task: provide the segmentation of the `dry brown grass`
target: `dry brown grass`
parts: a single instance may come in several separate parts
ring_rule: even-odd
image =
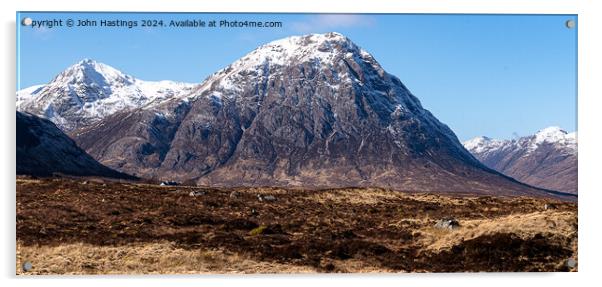
[[[141,243],[122,246],[100,246],[78,243],[55,246],[24,246],[18,243],[17,252],[17,275],[25,275],[60,274],[64,275],[87,274],[204,274],[227,273],[316,273],[315,269],[310,267],[257,261],[235,253],[226,252],[221,250],[185,249],[179,248],[169,241],[159,243]],[[33,269],[27,272],[23,272],[22,265],[25,261],[32,263]]]
[[[367,188],[362,190],[354,189],[342,189],[330,190],[314,193],[308,196],[306,198],[323,204],[327,203],[348,204],[374,204],[381,203],[387,200],[391,200],[400,198],[407,197],[407,194],[382,190],[382,189]]]
[[[575,203],[542,198],[477,197],[408,193],[375,188],[356,188],[321,190],[289,190],[278,188],[238,188],[239,196],[230,196],[233,189],[218,189],[176,186],[162,187],[157,185],[68,179],[17,179],[17,272],[22,275],[21,263],[31,261],[35,269],[24,274],[158,274],[355,272],[573,271],[577,268],[566,268],[568,258],[577,259],[577,207]],[[452,217],[460,222],[460,227],[452,230],[434,228],[435,220]],[[268,202],[258,200],[258,194],[273,194],[277,200]],[[188,195],[191,188],[204,192],[202,196],[192,197]],[[546,210],[546,205],[555,207]]]
[[[464,220],[461,227],[453,230],[442,230],[431,226],[419,230],[423,233],[422,244],[426,250],[430,250],[437,251],[449,248],[466,240],[473,239],[481,236],[504,233],[514,233],[519,237],[525,239],[529,239],[540,233],[546,234],[550,237],[565,236],[577,238],[577,218],[575,212],[535,212],[526,214],[515,214],[499,218],[490,219]]]
[[[18,243],[17,254],[17,275],[87,275],[110,274],[261,274],[284,273],[315,273],[320,271],[310,266],[300,266],[264,261],[258,261],[241,255],[220,250],[194,250],[178,248],[173,243],[167,242],[160,243],[143,243],[120,246],[98,246],[79,243],[56,246],[24,246]],[[319,264],[324,268],[332,268],[332,272],[359,273],[383,273],[400,272],[395,270],[378,267],[357,259],[341,260],[333,260],[325,259]],[[22,267],[25,262],[33,263],[33,269],[27,272],[23,271]]]

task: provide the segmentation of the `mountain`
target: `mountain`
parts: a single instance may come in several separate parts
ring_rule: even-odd
[[[72,133],[78,144],[103,164],[118,170],[143,177],[192,182],[205,185],[224,186],[277,186],[318,188],[375,186],[410,191],[472,193],[498,195],[550,195],[547,191],[531,188],[484,166],[465,149],[452,131],[423,107],[398,78],[386,72],[374,57],[341,34],[327,33],[290,37],[263,45],[211,76],[184,96],[171,98],[153,106],[109,115],[102,120]]]
[[[193,84],[180,83],[169,81],[161,81],[157,82],[143,81],[123,73],[109,66],[89,59],[85,59],[68,68],[57,76],[48,84],[30,87],[17,92],[17,110],[31,113],[49,119],[66,132],[72,131],[98,121],[111,114],[159,102],[163,100],[178,96],[191,90]]]
[[[577,141],[575,132],[569,133],[557,127],[549,127],[539,131],[534,135],[523,137],[513,140],[497,140],[486,137],[480,137],[464,142],[464,146],[478,159],[487,166],[522,182],[538,187],[577,194]]]
[[[115,171],[100,164],[84,151],[78,147],[73,140],[68,137],[51,122],[31,114],[16,112],[16,168],[17,174],[22,174],[42,176],[49,176],[57,173],[69,175],[86,176],[96,176],[129,179],[134,179],[134,177]]]

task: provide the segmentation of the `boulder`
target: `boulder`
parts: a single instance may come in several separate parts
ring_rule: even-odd
[[[460,226],[459,222],[455,219],[451,218],[445,218],[447,219],[443,219],[437,220],[434,226],[437,228],[444,229],[455,229],[460,227]]]
[[[551,204],[545,204],[544,206],[544,210],[553,210],[557,208],[556,205],[549,203]]]
[[[272,195],[266,195],[258,194],[257,196],[258,200],[262,202],[266,201],[268,202],[275,201],[276,199],[276,197]]]
[[[189,196],[194,197],[198,196],[202,196],[206,194],[206,192],[202,191],[191,191],[189,194]]]

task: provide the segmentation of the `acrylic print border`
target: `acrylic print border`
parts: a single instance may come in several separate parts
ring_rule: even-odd
[[[250,214],[250,218],[256,218],[252,216],[260,216],[257,219],[237,221],[237,224],[241,224],[245,226],[242,230],[237,228],[236,232],[236,236],[241,238],[245,241],[260,243],[257,239],[257,236],[265,236],[265,240],[277,240],[275,238],[291,233],[294,228],[289,231],[285,230],[291,226],[282,226],[282,224],[276,224],[267,218],[261,219],[262,213],[261,209],[270,209],[270,206],[277,206],[281,204],[281,202],[285,204],[282,208],[290,208],[290,206],[286,206],[286,202],[296,199],[295,198],[291,191],[282,192],[269,190],[258,192],[254,188],[252,192],[244,191],[238,191],[234,192],[221,190],[207,190],[200,188],[184,186],[186,187],[173,187],[169,180],[164,180],[164,186],[159,187],[159,182],[148,182],[151,183],[156,183],[152,189],[157,192],[173,191],[175,193],[169,193],[165,195],[168,198],[174,194],[178,196],[171,199],[182,198],[177,192],[182,192],[182,188],[186,190],[184,194],[188,196],[184,198],[192,198],[200,202],[199,205],[191,205],[196,207],[213,208],[210,204],[215,204],[216,201],[220,201],[233,202],[234,206],[238,205],[247,204],[253,207]],[[366,251],[353,250],[351,251],[340,250],[338,249],[343,249],[350,245],[359,244],[361,250],[372,250],[371,248],[377,248],[373,250],[381,250],[386,253],[387,251],[380,246],[374,246],[372,242],[364,242],[356,238],[365,238],[370,236],[366,233],[362,234],[363,231],[355,231],[351,229],[341,230],[336,230],[336,226],[332,226],[332,229],[337,232],[332,234],[334,237],[341,236],[343,237],[341,246],[335,246],[336,251],[342,252],[339,257],[326,258],[325,262],[319,261],[314,267],[318,268],[312,271],[317,272],[316,270],[329,272],[338,271],[354,270],[353,267],[346,266],[340,262],[350,258],[356,258],[353,256],[362,257],[361,253]],[[80,184],[84,184],[86,188],[90,188],[100,193],[106,192],[104,187],[108,186],[112,188],[120,188],[122,183],[117,183],[110,181],[107,182],[95,180],[87,179],[82,182],[76,182],[75,186],[80,186]],[[455,16],[472,16],[479,15],[494,16],[498,15],[503,16],[509,16],[506,14],[431,14],[409,13],[407,14],[391,13],[373,14],[369,13],[355,13],[352,15],[403,15],[426,16],[430,15]],[[525,201],[525,210],[529,210],[529,216],[534,215],[536,221],[541,219],[536,215],[544,211],[537,210],[543,206],[551,206],[549,203],[542,201],[529,202]],[[168,245],[168,246],[160,245],[162,246],[153,246],[154,250],[169,249],[170,253],[179,252],[183,257],[190,256],[185,254],[186,250],[179,248],[179,246]],[[190,224],[194,225],[195,222],[202,219],[194,218],[189,214],[179,214],[185,218],[181,223],[178,219],[173,219],[172,223],[183,224],[185,225]],[[18,79],[21,79],[21,75],[18,74],[21,72],[20,65],[21,65],[19,40],[21,35],[18,26],[17,31],[18,44],[17,42],[17,71]],[[402,205],[413,201],[408,199],[406,196],[412,197],[417,195],[396,195],[389,200],[394,200]],[[441,222],[437,222],[437,227],[447,223],[445,228],[449,227],[450,230],[459,231],[456,229],[458,223],[455,219],[448,222],[443,218]],[[222,254],[210,254],[206,256],[214,256],[225,263],[232,264],[232,260],[236,260]],[[304,250],[294,250],[290,255],[294,260],[301,260],[298,255],[300,254],[301,258],[307,255]],[[321,13],[268,13],[268,15],[324,15]],[[349,193],[353,194],[358,190],[344,191],[337,191],[332,195],[335,199],[338,196],[349,196]],[[377,190],[374,194],[369,194],[373,197],[366,200],[376,200],[380,198],[390,196]],[[200,13],[184,12],[176,13],[170,12],[162,13],[162,12],[158,14],[170,15],[175,14],[201,14],[205,15],[220,14],[218,13]],[[118,14],[157,14],[154,12],[107,12],[105,13]],[[470,221],[470,216],[459,221],[459,226],[468,226],[475,223]],[[497,238],[505,242],[509,240],[514,244],[527,244],[524,246],[530,246],[529,244],[521,241],[519,243],[512,241],[517,238],[509,237],[505,237],[501,238]],[[117,217],[125,213],[123,210],[114,209],[116,210],[108,210],[111,216]],[[435,226],[432,222],[428,221],[424,226],[424,230],[419,231],[423,233]],[[520,186],[522,187],[515,187],[522,192],[528,193],[536,192],[529,189],[530,187]],[[577,21],[579,17],[575,14],[551,14],[548,16],[567,16],[574,17]],[[573,210],[569,205],[565,206],[561,203],[558,203],[560,211]],[[230,15],[247,15],[264,14],[266,13],[226,13]],[[113,251],[102,250],[104,251],[94,250],[94,246],[87,246],[84,248],[90,248],[88,252],[111,252]],[[72,178],[68,178],[61,184],[68,186],[74,184]],[[256,268],[262,269],[262,265],[252,260],[248,258],[244,258],[240,260],[249,260],[250,264],[259,264]],[[540,14],[518,14],[517,16],[547,16]],[[70,197],[73,199],[77,199],[73,194],[65,193],[60,196]],[[304,272],[304,269],[292,269],[288,272]],[[100,238],[100,240],[104,240],[107,242],[112,242],[116,241],[109,238]],[[36,13],[34,12],[19,12],[17,15],[17,23],[20,23],[19,13]],[[226,219],[224,226],[231,223],[235,219]],[[388,258],[379,258],[377,262],[387,262]],[[442,269],[440,270],[433,270],[436,271],[457,271],[452,269]],[[507,224],[511,219],[504,217],[504,224]],[[380,212],[387,212],[383,210],[374,209],[376,214]],[[17,195],[17,200],[24,198],[23,195]],[[81,65],[87,65],[90,63],[84,60]],[[308,202],[306,206],[311,209],[312,203]],[[302,214],[308,217],[303,218],[311,218],[312,214]],[[70,131],[70,126],[60,126]],[[340,37],[337,35],[328,35],[327,37]],[[68,13],[89,13],[87,12],[65,12]],[[110,198],[111,194],[107,193],[103,195]],[[92,12],[95,14],[102,14],[106,12]],[[211,214],[202,214],[206,217],[211,217]],[[487,271],[501,271],[494,269],[487,269]],[[577,35],[575,35],[575,45],[577,45]],[[19,230],[19,226],[17,226],[17,234],[23,230]],[[558,270],[556,269],[543,269],[546,271]],[[445,215],[437,213],[436,215],[440,217]],[[436,230],[434,234],[439,234],[440,230]],[[393,268],[392,265],[387,265],[386,268]],[[413,206],[413,208],[419,208],[424,206]],[[353,197],[349,198],[345,198],[345,200],[352,200]],[[323,245],[327,243],[323,242],[316,245]],[[575,71],[577,74],[577,66],[575,63]],[[110,206],[109,209],[116,208],[116,206]],[[44,184],[52,185],[53,183],[49,182]],[[275,260],[276,263],[282,263],[281,261]],[[236,212],[243,212],[243,210],[236,210]],[[341,15],[344,13],[332,13],[335,14]],[[122,233],[118,233],[117,237],[121,236]],[[91,64],[94,69],[96,64]],[[574,212],[576,212],[576,206],[574,206]],[[401,237],[401,233],[395,235]],[[479,268],[470,270],[477,271]],[[101,204],[98,202],[94,202],[94,204]],[[495,202],[495,204],[502,204],[499,202]],[[487,240],[496,240],[494,239],[488,238]],[[210,242],[211,244],[215,244],[217,242]],[[31,179],[24,179],[23,182]],[[412,271],[422,271],[420,270],[409,270]],[[358,57],[362,57],[360,52]],[[577,89],[577,84],[575,84],[575,89]],[[439,200],[430,198],[429,200]],[[410,237],[415,236],[410,233]],[[267,255],[262,253],[262,257]],[[267,269],[269,272],[274,270]],[[400,87],[400,93],[403,93]],[[333,214],[333,216],[338,216],[337,214]],[[463,248],[468,248],[463,245],[462,244]],[[20,190],[18,186],[16,190]],[[175,204],[175,200],[171,203]],[[361,269],[358,271],[366,271]],[[50,231],[46,230],[47,234]],[[399,106],[401,110],[403,107]],[[549,213],[554,211],[548,211]],[[151,201],[150,197],[148,200]],[[246,129],[250,127],[245,127]],[[350,238],[345,238],[347,236]],[[479,244],[478,242],[474,244]],[[355,264],[360,264],[356,262]]]

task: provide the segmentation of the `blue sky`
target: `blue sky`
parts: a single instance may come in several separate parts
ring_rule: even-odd
[[[18,24],[24,16],[37,20],[54,19],[129,20],[160,19],[167,25],[170,20],[218,20],[281,21],[283,28],[145,28],[73,27],[34,28],[18,25],[17,78],[18,89],[49,82],[56,74],[84,58],[92,58],[143,80],[172,80],[196,83],[264,43],[287,36],[334,31],[344,34],[373,55],[387,71],[399,77],[428,110],[455,131],[461,141],[480,135],[498,138],[509,138],[531,134],[544,127],[556,125],[570,131],[576,130],[576,51],[577,29],[566,29],[565,22],[569,19],[578,20],[574,15],[395,15],[257,14],[247,14],[57,13],[19,13],[17,17]]]

